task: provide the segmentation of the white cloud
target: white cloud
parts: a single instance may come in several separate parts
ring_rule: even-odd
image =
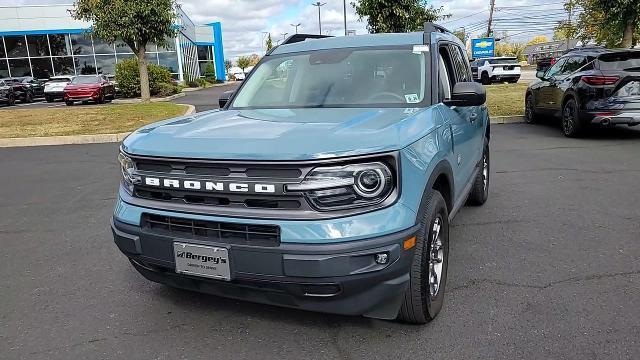
[[[282,33],[292,34],[296,30],[289,24],[300,23],[299,32],[306,33],[318,33],[318,18],[317,7],[311,5],[312,0],[179,0],[185,11],[195,22],[200,24],[216,21],[222,22],[224,48],[226,57],[234,59],[241,55],[256,53],[260,54],[264,51],[263,32],[270,32],[274,42],[282,39]],[[452,14],[452,18],[443,24],[453,30],[462,26],[470,26],[484,30],[480,23],[488,19],[488,0],[433,0],[433,6],[444,6],[446,13]],[[322,27],[323,33],[334,35],[344,35],[343,14],[343,0],[323,0],[327,4],[321,8]],[[352,0],[347,0],[347,28],[355,30],[359,34],[366,33],[366,21],[359,21],[351,4]],[[59,3],[66,0],[0,0],[0,5],[9,6],[13,5]],[[508,3],[499,0],[497,6],[530,6],[537,3],[532,0],[513,0]],[[556,7],[561,6],[559,1]]]

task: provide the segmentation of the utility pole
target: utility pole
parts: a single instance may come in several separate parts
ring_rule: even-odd
[[[343,0],[343,8],[344,22],[344,26],[345,36],[347,36],[347,22],[346,5],[346,0]]]
[[[312,3],[312,5],[317,7],[318,9],[318,14],[319,30],[319,34],[322,35],[321,20],[321,10],[320,10],[322,6],[326,5],[326,3],[322,3],[319,1],[315,2],[317,3]]]
[[[495,0],[490,0],[490,11],[488,23],[487,33],[487,37],[491,37],[492,31],[492,26],[493,16],[495,4]]]
[[[566,28],[565,35],[567,37],[566,42],[566,47],[569,51],[570,41],[573,34],[572,30],[571,32],[572,26],[572,14],[574,3],[573,5],[573,0],[569,0],[566,5],[568,12],[568,20]]]
[[[298,23],[296,24],[289,24],[294,27],[295,27],[295,34],[298,34],[298,28],[301,24],[302,23]]]
[[[286,31],[285,33],[281,33],[281,34],[283,37],[283,41],[286,40],[286,35],[288,34]]]

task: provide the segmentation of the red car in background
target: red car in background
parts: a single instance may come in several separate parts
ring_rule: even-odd
[[[81,101],[84,103],[91,101],[98,103],[102,103],[113,100],[115,97],[115,87],[114,83],[109,81],[104,75],[80,75],[82,76],[77,76],[63,89],[63,98],[67,106],[71,106],[77,101]]]

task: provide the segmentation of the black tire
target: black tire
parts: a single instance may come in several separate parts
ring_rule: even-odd
[[[487,201],[489,193],[490,179],[490,153],[488,140],[485,138],[483,154],[480,164],[480,167],[467,201],[468,204],[474,206],[481,206]]]
[[[25,96],[25,103],[32,103],[34,101],[33,98],[33,94],[29,92],[27,92]]]
[[[74,102],[72,101],[65,101],[66,105],[69,106],[73,106],[74,104]]]
[[[535,106],[533,99],[533,94],[530,93],[526,95],[525,104],[525,121],[527,124],[531,124],[535,123],[539,120],[538,118],[538,114],[536,113]]]
[[[100,94],[96,102],[99,104],[104,104],[105,102],[105,97],[104,92],[100,92]]]
[[[491,80],[487,72],[483,72],[481,76],[481,83],[484,85],[489,85],[491,84]]]
[[[45,98],[46,102],[50,103],[54,102],[54,98],[53,98],[49,96],[45,96]]]
[[[579,136],[583,129],[583,125],[580,120],[578,114],[578,109],[576,101],[573,99],[569,99],[564,103],[562,110],[562,126],[563,134],[567,137],[575,137]]]
[[[403,302],[396,320],[408,323],[417,324],[424,324],[434,319],[440,311],[443,305],[447,276],[449,245],[449,231],[448,212],[446,203],[440,192],[433,190],[425,201],[420,222],[421,227],[416,237],[416,245],[414,251],[413,260],[410,271],[410,283],[405,293]],[[431,267],[432,261],[441,265],[440,284],[432,295],[431,283]],[[439,224],[439,241],[434,241],[436,220]],[[439,246],[441,252],[435,249],[434,245]],[[440,261],[432,260],[437,257]],[[432,250],[436,251],[432,255]]]

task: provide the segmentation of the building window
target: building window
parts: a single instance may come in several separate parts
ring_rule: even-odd
[[[32,76],[30,67],[28,59],[8,59],[11,76],[13,77]]]
[[[133,52],[129,46],[125,43],[122,41],[116,41],[115,45],[116,51],[116,53],[121,54],[132,54]]]
[[[43,57],[41,58],[31,58],[31,64],[33,73],[33,77],[39,79],[49,79],[54,74],[50,57]]]
[[[145,56],[145,58],[149,64],[153,64],[157,65],[158,64],[158,60],[157,53],[146,53]]]
[[[166,44],[163,46],[162,47],[158,46],[158,51],[161,52],[175,52],[176,50],[175,43],[175,39],[173,38],[167,38],[166,40]]]
[[[50,56],[48,40],[47,39],[47,35],[29,35],[26,37],[28,46],[29,56],[33,57],[46,56]]]
[[[211,46],[205,46],[199,45],[197,46],[198,60],[204,60],[204,61],[208,60],[212,60],[211,50]]]
[[[0,59],[0,78],[10,77],[9,76],[9,74],[7,60],[3,59]]]
[[[71,48],[71,43],[70,38],[68,34],[57,34],[53,35],[49,35],[49,40],[51,52],[51,55],[56,56],[70,56],[72,47]]]
[[[53,63],[55,75],[75,75],[72,57],[53,57]]]
[[[76,73],[82,75],[90,75],[97,74],[93,56],[75,56],[74,58]]]
[[[93,42],[94,50],[95,54],[114,54],[114,45],[94,36],[93,38]]]
[[[135,58],[137,57],[133,54],[117,54],[117,62],[118,62],[131,58]]]
[[[178,61],[176,52],[163,52],[165,53],[160,53],[158,54],[159,60],[159,65],[168,68],[171,73],[178,73],[179,69],[178,68]]]
[[[96,58],[97,72],[100,74],[111,75],[115,74],[115,67],[116,59],[114,55],[96,55],[95,60]]]
[[[71,34],[71,40],[72,50],[74,55],[90,55],[94,53],[93,51],[92,42],[90,36],[86,36],[82,34]]]
[[[21,35],[22,36],[5,36],[4,38],[7,56],[9,58],[27,57],[27,49],[26,44],[25,37]]]
[[[4,39],[1,35],[0,38],[0,58],[6,58],[6,54],[4,44]]]

